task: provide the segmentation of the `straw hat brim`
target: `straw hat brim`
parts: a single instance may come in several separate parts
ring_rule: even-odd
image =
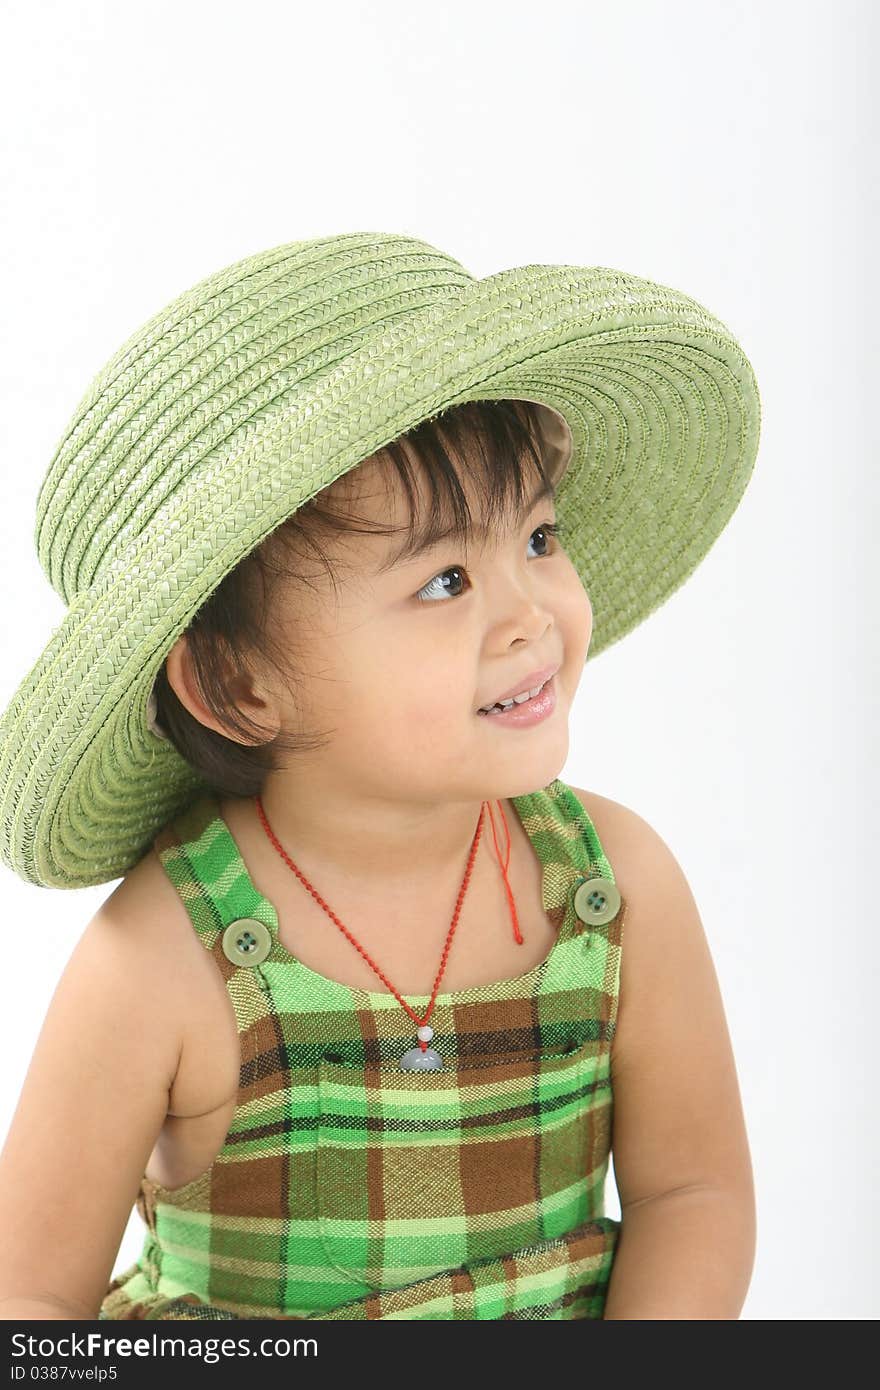
[[[701,304],[673,289],[608,268],[529,265],[479,279],[367,336],[340,361],[261,412],[260,427],[234,431],[165,500],[120,557],[79,593],[0,719],[0,858],[27,882],[61,888],[91,887],[120,877],[142,857],[161,827],[206,788],[173,747],[148,728],[147,703],[156,676],[170,648],[226,573],[302,503],[382,446],[444,408],[469,400],[512,397],[538,401],[558,412],[570,431],[570,458],[559,483],[557,511],[566,533],[566,549],[591,599],[594,625],[588,661],[632,630],[684,583],[718,537],[742,498],[757,455],[761,406],[753,370],[733,334]]]

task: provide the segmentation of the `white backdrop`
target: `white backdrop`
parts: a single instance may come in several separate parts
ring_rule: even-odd
[[[4,594],[0,705],[3,709],[65,611],[38,565],[32,542],[37,489],[64,427],[93,375],[131,332],[187,286],[234,260],[285,241],[349,230],[394,230],[433,241],[480,277],[524,262],[604,264],[673,285],[701,301],[738,335],[758,374],[765,420],[756,471],[739,510],[694,577],[636,632],[586,667],[573,716],[565,779],[630,805],[665,837],[688,875],[712,947],[736,1056],[757,1184],[758,1252],[744,1319],[876,1319],[877,1092],[868,989],[877,977],[876,896],[869,884],[876,810],[876,572],[867,546],[877,523],[876,449],[868,445],[866,398],[878,360],[866,328],[875,300],[865,250],[876,238],[875,114],[868,101],[868,69],[877,59],[870,3],[587,2],[299,5],[153,0],[149,7],[48,0],[2,6],[2,257],[0,585]],[[0,1130],[5,1135],[54,986],[85,923],[116,883],[68,893],[31,886],[0,865],[5,921]],[[144,1227],[133,1211],[114,1269],[136,1259]],[[611,1181],[607,1211],[620,1215]]]

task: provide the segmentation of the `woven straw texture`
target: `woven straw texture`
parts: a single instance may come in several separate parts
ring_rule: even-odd
[[[157,850],[203,944],[217,962],[235,1009],[242,1048],[239,1097],[226,1140],[209,1170],[173,1191],[143,1177],[137,1205],[147,1228],[140,1259],[111,1282],[99,1313],[105,1319],[313,1318],[317,1319],[601,1319],[620,1226],[602,1212],[613,1114],[609,1055],[616,1025],[624,905],[607,925],[583,924],[573,909],[574,892],[587,877],[614,878],[590,817],[572,790],[558,779],[539,792],[512,801],[542,866],[542,902],[558,933],[548,957],[522,976],[438,996],[431,1021],[445,1070],[413,1074],[399,1070],[399,1057],[413,1043],[413,1022],[392,994],[349,988],[302,965],[280,944],[276,909],[256,889],[213,797],[203,797],[156,839]],[[268,926],[273,946],[262,965],[237,967],[222,951],[223,930],[244,915]],[[410,1005],[422,1014],[430,996],[408,996]]]
[[[38,496],[35,538],[41,566],[70,610],[0,718],[0,858],[27,882],[72,889],[119,878],[142,856],[161,827],[207,789],[174,748],[147,726],[147,699],[166,654],[225,575],[299,506],[383,445],[447,407],[469,400],[510,397],[536,400],[559,412],[571,433],[571,456],[557,495],[568,553],[590,596],[595,621],[588,660],[630,631],[682,584],[712,545],[742,498],[757,452],[761,411],[753,370],[732,333],[702,305],[676,290],[605,267],[527,265],[475,280],[457,261],[421,240],[387,233],[354,233],[281,245],[230,265],[186,291],[132,335],[93,380],[55,452]]]

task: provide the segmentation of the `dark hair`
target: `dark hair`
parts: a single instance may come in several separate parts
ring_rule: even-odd
[[[323,489],[274,530],[225,577],[201,607],[186,630],[193,672],[205,704],[232,734],[251,742],[239,743],[202,724],[179,701],[162,666],[155,681],[156,717],[175,748],[215,793],[248,797],[261,791],[267,773],[283,766],[279,754],[310,751],[327,743],[319,737],[281,731],[271,738],[236,705],[229,686],[230,676],[249,674],[261,663],[295,682],[296,668],[290,660],[290,641],[284,652],[271,633],[272,598],[280,578],[304,585],[310,582],[301,561],[304,546],[318,554],[334,587],[334,567],[319,542],[322,536],[355,532],[390,535],[401,531],[401,527],[358,525],[346,503],[353,469]],[[527,496],[524,459],[529,456],[542,483],[552,484],[540,453],[540,428],[535,407],[524,400],[469,401],[437,414],[369,456],[383,464],[392,462],[408,498],[409,515],[404,548],[410,553],[446,536],[470,537],[473,518],[453,460],[465,463],[477,489],[488,526],[522,506]],[[428,484],[430,504],[426,519],[419,517],[410,450]],[[293,569],[284,563],[284,554],[296,556]]]

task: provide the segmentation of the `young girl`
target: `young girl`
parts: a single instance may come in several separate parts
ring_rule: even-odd
[[[752,1175],[734,1062],[707,942],[685,876],[660,836],[630,808],[559,779],[569,750],[569,717],[586,660],[634,628],[690,575],[734,512],[754,464],[760,404],[751,367],[727,327],[681,292],[606,268],[532,265],[476,280],[449,256],[414,238],[366,232],[283,245],[230,266],[185,292],[130,338],[92,383],[51,463],[36,507],[39,560],[70,610],[0,722],[0,822],[4,863],[28,882],[65,889],[122,879],[85,928],[53,997],[0,1161],[0,1311],[6,1318],[433,1319],[737,1318],[755,1253]],[[110,1279],[133,1202],[147,1226],[138,1262]],[[604,1186],[612,1148],[622,1220],[604,1215]]]

